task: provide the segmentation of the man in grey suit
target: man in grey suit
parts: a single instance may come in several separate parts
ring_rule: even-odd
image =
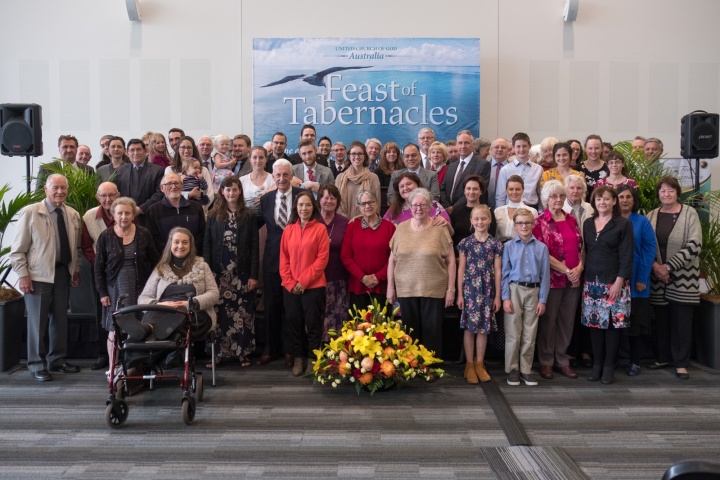
[[[252,170],[252,166],[249,161],[251,142],[249,136],[242,134],[238,134],[233,138],[232,145],[232,153],[236,161],[235,167],[233,168],[233,172],[238,178],[250,173]]]
[[[330,168],[317,163],[316,150],[311,140],[302,140],[298,147],[300,156],[302,160],[302,164],[293,165],[292,170],[294,176],[302,180],[301,188],[313,191],[316,195],[321,184],[334,184],[335,180],[334,176]]]
[[[440,202],[446,208],[453,206],[456,202],[462,198],[464,194],[462,186],[465,178],[471,175],[480,175],[485,181],[486,186],[490,179],[490,163],[486,160],[474,154],[474,139],[472,133],[468,130],[464,130],[459,132],[456,139],[456,143],[458,151],[458,160],[447,167],[446,175],[440,188]],[[481,203],[487,205],[488,199],[487,187],[481,197]]]
[[[52,166],[56,168],[62,165],[61,161],[67,164],[71,165],[90,174],[95,173],[94,169],[90,166],[76,161],[78,149],[78,140],[73,135],[61,135],[58,140],[58,147],[61,160],[52,162],[46,165]],[[45,168],[46,163],[40,166],[36,180],[36,190],[44,189],[47,177],[53,172]]]
[[[79,371],[78,367],[67,363],[67,315],[70,287],[77,287],[80,281],[79,252],[81,233],[81,221],[79,213],[65,204],[68,192],[68,183],[64,175],[52,174],[47,177],[45,188],[46,199],[28,206],[20,212],[10,255],[12,268],[19,278],[19,289],[24,295],[27,312],[27,367],[34,379],[41,382],[52,380],[50,372],[75,373]],[[50,344],[44,344],[46,333]]]
[[[387,192],[387,203],[391,203],[396,193],[394,189],[394,182],[401,174],[408,171],[417,174],[421,181],[423,187],[429,190],[432,195],[434,200],[440,200],[440,190],[436,172],[428,170],[422,167],[421,162],[422,160],[419,146],[413,143],[410,143],[403,148],[403,160],[406,168],[394,171],[391,176]]]
[[[146,160],[146,150],[143,141],[139,139],[130,139],[127,145],[127,153],[132,163],[122,165],[116,170],[116,174],[113,180],[122,196],[133,198],[138,206],[138,215],[142,215],[139,219],[143,226],[145,225],[144,213],[148,210],[151,205],[161,200],[163,196],[160,186],[165,170],[160,166]]]

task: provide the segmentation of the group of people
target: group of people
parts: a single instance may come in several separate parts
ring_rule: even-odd
[[[191,138],[178,128],[168,133],[171,156],[163,135],[157,132],[127,142],[111,135],[100,140],[108,155],[98,169],[97,206],[81,216],[66,204],[67,180],[57,173],[38,180],[47,199],[22,211],[10,256],[28,305],[28,366],[36,381],[50,380],[52,371],[71,373],[78,369],[66,361],[66,320],[68,285],[78,285],[78,250],[91,262],[109,349],[114,334],[111,314],[122,294],[126,305],[138,302],[180,305],[192,293],[200,322],[215,333],[215,364],[233,360],[244,366],[265,364],[281,358],[297,377],[311,369],[310,355],[346,320],[349,307],[364,307],[374,299],[399,305],[402,320],[425,346],[441,357],[444,310],[456,303],[461,310],[467,380],[472,383],[491,380],[484,363],[488,335],[502,327],[505,335],[505,369],[509,385],[537,385],[532,369],[536,343],[541,377],[551,379],[555,370],[572,379],[578,376],[570,363],[573,356],[591,363],[590,380],[612,383],[621,337],[630,337],[631,359],[628,375],[639,374],[639,336],[648,332],[653,304],[660,343],[656,368],[674,365],[679,378],[688,378],[691,309],[699,300],[699,254],[701,238],[697,213],[679,203],[680,187],[676,179],[666,176],[657,187],[662,207],[645,217],[638,214],[637,184],[625,174],[623,155],[604,151],[601,137],[592,134],[584,142],[543,141],[537,161],[531,158],[532,143],[525,133],[489,142],[463,129],[452,142],[437,142],[431,129],[420,130],[417,144],[382,143],[377,139],[346,144],[323,137],[316,143],[315,127],[304,125],[296,154],[286,155],[287,137],[278,131],[266,147],[252,144],[246,135]],[[75,161],[79,143],[70,135],[58,140],[62,160],[90,172]],[[261,288],[264,313],[263,337],[256,339],[256,292]],[[587,351],[567,352],[574,335],[579,346],[591,344]],[[153,326],[136,327],[140,337]],[[50,347],[43,345],[48,332]]]

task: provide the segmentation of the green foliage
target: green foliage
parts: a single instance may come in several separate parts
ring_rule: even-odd
[[[625,164],[628,177],[634,179],[638,184],[638,188],[637,192],[640,200],[639,209],[639,213],[646,214],[660,206],[656,191],[657,182],[661,177],[670,173],[660,162],[646,162],[643,150],[633,152],[631,141],[624,141],[613,146],[614,150],[619,152],[624,156],[626,160]]]
[[[13,198],[6,202],[5,195],[9,193],[12,188],[10,184],[5,184],[0,190],[0,246],[2,246],[5,232],[8,226],[16,220],[16,216],[21,209],[30,204],[40,201],[44,196],[44,192],[40,191],[18,194]],[[10,267],[8,259],[6,258],[10,251],[10,247],[3,247],[0,251],[0,276],[1,278]]]
[[[718,217],[718,213],[720,208],[720,191],[716,191],[707,192],[701,196],[697,209],[701,224],[702,232],[702,246],[700,256],[700,269],[708,288],[708,293],[714,295],[720,295],[720,222]]]
[[[60,174],[66,177],[68,184],[68,195],[65,203],[76,210],[81,216],[90,209],[100,205],[95,196],[97,188],[99,184],[99,176],[94,173],[90,173],[84,170],[77,168],[62,160],[56,159],[57,161],[41,166],[52,174]]]

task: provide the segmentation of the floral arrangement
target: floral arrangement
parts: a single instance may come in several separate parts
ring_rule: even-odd
[[[329,331],[330,341],[320,350],[313,350],[316,357],[314,364],[314,383],[324,384],[329,383],[335,388],[345,381],[354,383],[358,394],[364,387],[372,394],[379,390],[386,389],[419,376],[427,381],[432,381],[445,375],[444,370],[427,366],[443,361],[434,357],[434,352],[428,350],[409,335],[412,331],[403,325],[401,321],[394,318],[397,310],[388,315],[388,306],[381,307],[375,299],[373,304],[360,311],[356,306],[349,312],[352,318],[344,324],[340,333]]]

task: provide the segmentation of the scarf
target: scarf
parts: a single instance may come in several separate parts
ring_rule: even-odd
[[[348,183],[351,182],[356,185],[361,185],[361,190],[371,190],[371,184],[372,172],[365,166],[359,173],[355,173],[353,168],[349,167],[339,178],[339,183],[338,188],[341,193],[342,201],[341,207],[343,212],[348,213],[351,208],[351,201],[355,201],[357,199],[349,199],[346,191]]]

